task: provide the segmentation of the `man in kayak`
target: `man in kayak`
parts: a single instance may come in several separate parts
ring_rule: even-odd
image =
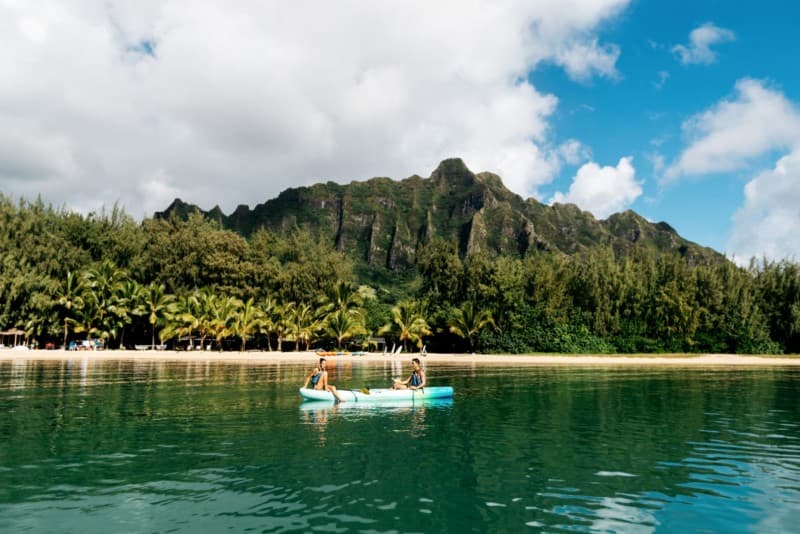
[[[403,381],[395,380],[392,386],[392,389],[410,389],[412,390],[421,389],[425,386],[426,379],[424,371],[420,368],[420,360],[417,358],[413,358],[412,363],[413,371],[407,380]]]
[[[320,358],[319,365],[312,370],[307,377],[305,382],[302,388],[308,388],[310,382],[312,388],[316,390],[321,390],[330,391],[339,402],[344,402],[344,399],[341,398],[335,386],[328,384],[328,374],[326,368],[326,358]]]

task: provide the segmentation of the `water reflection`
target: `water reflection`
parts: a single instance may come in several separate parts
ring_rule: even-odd
[[[442,399],[406,400],[385,401],[371,403],[359,402],[350,402],[336,403],[332,401],[304,401],[300,405],[301,422],[308,425],[313,425],[318,434],[318,443],[322,446],[327,445],[327,428],[329,424],[337,420],[348,421],[357,421],[363,418],[401,418],[407,421],[407,426],[403,428],[395,428],[393,432],[408,432],[411,437],[422,437],[426,429],[426,414],[431,410],[449,410],[453,405],[453,398]]]
[[[305,401],[300,404],[300,412],[319,411],[325,411],[344,414],[353,413],[360,415],[383,415],[389,412],[406,412],[416,410],[423,412],[427,408],[436,408],[451,407],[453,403],[453,398],[440,398],[442,399],[398,400],[375,402],[346,402],[336,403],[332,401]]]

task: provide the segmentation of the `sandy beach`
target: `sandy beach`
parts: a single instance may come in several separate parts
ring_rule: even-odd
[[[329,360],[370,361],[404,360],[418,356],[426,363],[464,363],[506,366],[655,366],[704,367],[724,366],[729,367],[747,366],[751,367],[800,366],[800,356],[767,356],[720,354],[598,355],[568,355],[546,354],[511,355],[429,353],[424,356],[414,353],[402,353],[398,355],[378,353],[355,356],[351,355],[326,356]],[[314,352],[274,352],[260,351],[234,352],[198,351],[194,352],[174,351],[134,351],[128,350],[88,351],[40,350],[32,351],[5,349],[0,351],[0,361],[19,360],[61,360],[68,359],[115,360],[229,362],[258,363],[285,362],[312,362],[319,356]]]

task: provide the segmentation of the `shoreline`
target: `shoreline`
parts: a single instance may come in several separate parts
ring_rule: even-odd
[[[425,363],[462,363],[504,366],[617,366],[730,367],[751,367],[800,366],[800,356],[768,356],[721,354],[667,354],[645,355],[538,354],[510,355],[431,353],[421,357],[418,353],[402,353],[398,355],[377,353],[356,356],[348,355],[324,356],[331,362],[345,361],[350,362],[403,361],[417,356]],[[236,363],[307,363],[320,357],[316,352],[308,351],[278,353],[265,351],[238,352],[172,351],[137,351],[125,350],[91,351],[39,350],[28,351],[4,349],[0,351],[0,362],[21,360],[38,361],[78,360],[111,361],[127,360],[136,361],[203,362]]]

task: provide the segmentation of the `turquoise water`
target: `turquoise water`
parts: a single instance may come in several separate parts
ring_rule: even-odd
[[[418,405],[367,406],[301,403],[297,390],[306,369],[293,363],[267,364],[89,362],[79,359],[67,362],[0,362],[0,532],[499,532],[538,531],[791,532],[800,524],[800,369],[736,370],[509,367],[428,364],[429,382],[456,387],[453,401]],[[342,387],[378,387],[411,370],[405,359],[400,363],[330,362],[331,381]]]

